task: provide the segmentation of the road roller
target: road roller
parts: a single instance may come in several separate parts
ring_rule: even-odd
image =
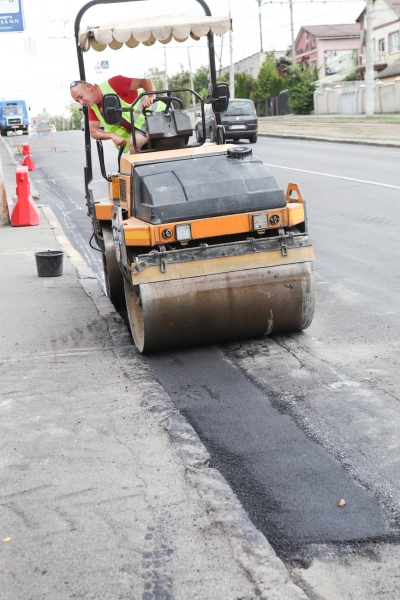
[[[107,182],[107,196],[95,200],[90,185],[92,178],[92,162],[90,136],[86,112],[85,141],[86,154],[85,185],[87,207],[94,228],[90,244],[102,253],[107,294],[118,309],[123,306],[127,313],[134,343],[141,353],[156,352],[187,346],[228,342],[241,339],[303,330],[311,324],[314,312],[313,247],[309,239],[305,201],[297,185],[289,182],[285,191],[279,187],[273,175],[249,147],[225,143],[225,132],[220,116],[228,109],[229,85],[216,82],[214,36],[226,33],[232,26],[230,17],[213,17],[204,0],[192,0],[201,5],[205,15],[173,15],[132,19],[84,28],[79,25],[86,10],[96,4],[132,3],[137,0],[92,0],[81,9],[74,24],[81,80],[85,80],[84,55],[88,50],[118,49],[124,45],[129,48],[161,42],[207,39],[210,79],[209,94],[204,98],[189,88],[166,89],[140,93],[131,107],[122,106],[116,94],[106,94],[103,99],[103,116],[109,125],[118,124],[124,113],[129,112],[133,123],[145,95],[155,94],[156,98],[151,109],[144,109],[148,143],[134,155],[119,152],[116,172],[108,173],[105,166],[102,142],[97,141],[100,169]],[[190,91],[199,106],[205,133],[205,106],[210,105],[215,115],[217,133],[215,142],[193,141],[191,120],[177,93]],[[158,101],[163,110],[154,110]]]

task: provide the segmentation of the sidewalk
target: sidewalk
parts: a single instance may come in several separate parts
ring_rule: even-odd
[[[39,227],[0,227],[0,317],[1,327],[0,370],[1,458],[0,557],[1,600],[128,599],[198,600],[305,599],[306,595],[292,583],[284,566],[265,539],[252,525],[225,481],[216,470],[208,466],[208,453],[188,423],[176,412],[165,390],[155,381],[144,359],[135,351],[123,321],[103,293],[90,269],[69,243],[49,207],[41,205]],[[33,252],[61,247],[64,251],[64,276],[56,278],[38,278]],[[8,195],[15,194],[15,166],[1,139],[0,152]]]
[[[380,115],[370,119],[357,115],[350,116],[330,115],[287,115],[283,116],[259,118],[259,136],[274,137],[334,142],[369,145],[400,148],[400,115]]]

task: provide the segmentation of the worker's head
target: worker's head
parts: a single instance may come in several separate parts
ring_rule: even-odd
[[[75,80],[70,85],[70,90],[72,98],[83,106],[88,107],[94,104],[101,102],[102,97],[102,93],[100,89],[97,85],[93,85],[84,81],[80,80]]]

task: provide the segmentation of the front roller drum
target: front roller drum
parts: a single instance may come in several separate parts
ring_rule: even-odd
[[[127,310],[134,340],[139,351],[143,353],[196,345],[225,342],[265,335],[302,330],[311,324],[314,311],[314,284],[311,261],[197,277],[140,284],[134,288],[124,281]]]
[[[125,307],[125,298],[123,278],[117,259],[115,249],[115,245],[113,239],[112,227],[108,225],[102,225],[102,230],[105,248],[105,253],[102,253],[104,274],[107,295],[116,307]]]

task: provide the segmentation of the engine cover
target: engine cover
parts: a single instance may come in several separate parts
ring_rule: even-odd
[[[286,206],[285,192],[280,189],[274,177],[257,157],[249,156],[239,160],[220,153],[201,156],[193,156],[162,161],[158,160],[133,165],[133,199],[132,214],[143,221],[154,224],[195,219],[276,208],[282,208]]]

